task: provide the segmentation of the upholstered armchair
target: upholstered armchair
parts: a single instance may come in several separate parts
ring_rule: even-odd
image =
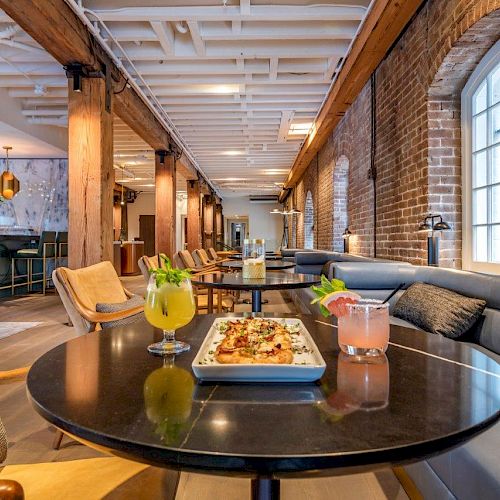
[[[156,269],[160,267],[164,267],[162,259],[160,258],[162,254],[151,256],[143,255],[138,261],[138,266],[147,284],[149,281],[150,276],[149,271],[151,269]],[[175,258],[174,256],[174,265],[176,265]]]
[[[52,278],[63,304],[70,319],[78,333],[82,334],[102,329],[103,325],[108,326],[118,326],[122,323],[133,321],[133,317],[142,313],[144,307],[142,298],[133,294],[124,288],[111,262],[106,261],[84,268],[73,270],[63,267],[58,268],[53,271]],[[113,312],[98,312],[98,305],[115,306]]]

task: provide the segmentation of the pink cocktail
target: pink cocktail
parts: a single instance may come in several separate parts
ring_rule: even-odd
[[[338,318],[338,339],[339,345],[343,352],[351,355],[366,356],[378,356],[382,354],[387,350],[389,338],[389,305],[376,300],[363,299],[354,304],[347,304],[347,314]]]

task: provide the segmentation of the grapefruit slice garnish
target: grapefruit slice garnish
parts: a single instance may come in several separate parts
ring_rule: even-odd
[[[354,292],[348,291],[336,291],[330,293],[321,299],[320,304],[323,306],[333,315],[337,317],[343,316],[347,314],[347,304],[354,304],[358,302],[361,298],[361,296]]]

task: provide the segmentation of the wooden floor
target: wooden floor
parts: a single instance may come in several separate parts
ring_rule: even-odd
[[[98,457],[102,454],[66,438],[60,450],[52,450],[54,431],[31,407],[27,399],[24,379],[0,382],[0,415],[5,425],[9,441],[8,459],[3,465],[57,462]],[[67,317],[58,296],[52,293],[45,296],[36,295],[0,300],[0,321],[42,322],[38,326],[0,340],[0,370],[8,370],[30,365],[42,354],[54,347],[76,336],[72,327],[66,326]],[[290,479],[282,482],[282,498],[287,500],[304,499],[312,500],[335,499],[391,499],[398,500],[408,498],[390,469],[379,472],[321,479]],[[175,500],[210,500],[214,499],[239,500],[250,498],[249,480],[245,479],[187,473],[182,472]],[[105,497],[116,499],[139,498],[160,499],[165,498],[164,471],[150,467],[131,482],[129,481]],[[283,312],[295,312],[293,304],[279,292],[265,292],[265,298],[269,299],[269,304],[263,306],[264,311]],[[137,293],[143,293],[145,288],[141,277],[124,278],[126,288]],[[236,311],[250,311],[250,305],[242,304],[236,306]],[[85,496],[86,500],[98,498],[89,491]]]

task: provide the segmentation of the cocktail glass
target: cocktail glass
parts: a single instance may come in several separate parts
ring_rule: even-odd
[[[389,305],[378,300],[362,299],[358,302],[353,304],[347,304],[347,314],[338,318],[338,339],[339,345],[342,351],[350,355],[365,356],[380,356],[387,350],[389,338]]]
[[[190,350],[190,345],[184,342],[175,339],[175,330],[188,324],[194,316],[195,312],[195,300],[190,280],[186,279],[182,281],[179,285],[167,282],[159,287],[156,286],[156,279],[154,273],[150,279],[147,290],[146,300],[144,308],[145,316],[148,322],[155,327],[163,330],[163,341],[148,345],[148,352],[159,355],[176,354]]]

